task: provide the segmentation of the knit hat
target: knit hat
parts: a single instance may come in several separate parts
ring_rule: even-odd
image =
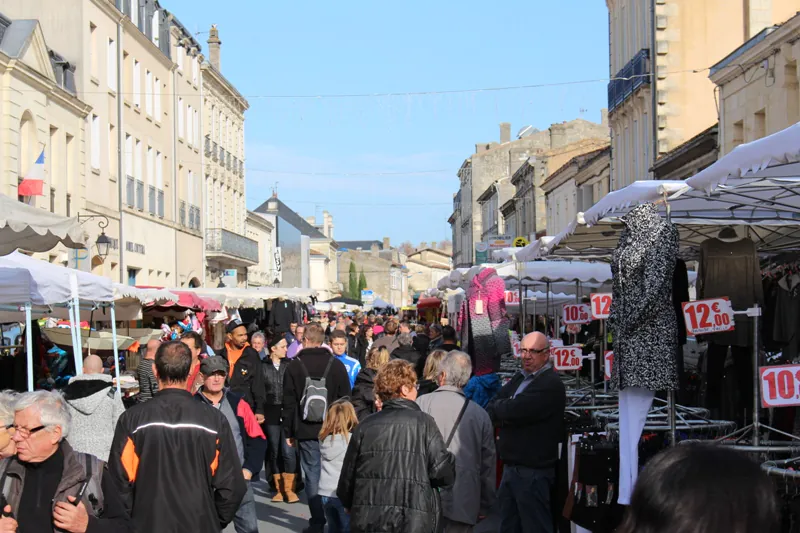
[[[278,344],[283,340],[286,338],[282,335],[275,335],[268,341],[267,346],[268,351],[270,350]]]
[[[224,357],[218,356],[211,357],[207,357],[200,362],[200,371],[204,376],[209,376],[216,372],[224,372],[227,376],[229,369],[229,363]]]

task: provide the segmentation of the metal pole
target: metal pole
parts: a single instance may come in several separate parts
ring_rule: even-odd
[[[760,307],[757,302],[754,307],[755,311],[753,318],[753,404],[753,410],[752,414],[753,422],[753,446],[760,446],[760,399],[759,366],[760,360],[759,353],[759,317],[761,313]]]
[[[550,318],[549,314],[550,310],[550,283],[548,280],[546,283],[546,296],[545,319],[545,329],[546,327],[545,336],[549,335],[550,327],[549,329],[550,323]]]
[[[668,411],[670,431],[670,446],[674,448],[677,444],[676,425],[676,412],[675,391],[671,389],[668,393]]]
[[[77,375],[83,374],[83,369],[82,336],[80,326],[80,304],[78,298],[75,296],[74,301],[73,310],[75,318],[74,326],[76,332],[77,350],[77,354],[75,358],[76,374]]]
[[[117,394],[121,396],[121,389],[119,365],[119,359],[117,341],[116,314],[115,316],[115,303],[111,301],[110,310],[113,350],[115,365],[115,373]]]
[[[32,337],[31,325],[32,321],[31,316],[31,305],[29,301],[25,306],[26,332],[27,372],[27,382],[28,392],[32,392],[34,389],[33,364]]]
[[[525,333],[525,315],[524,300],[523,287],[521,283],[520,273],[518,268],[518,286],[520,303],[519,312],[520,326],[521,336],[524,337]]]
[[[604,377],[604,393],[608,393],[608,382],[605,378],[605,354],[607,350],[607,341],[606,320],[602,318],[601,323],[601,330],[602,334],[601,347],[601,359],[603,367]]]
[[[80,354],[78,351],[78,342],[76,337],[74,303],[71,299],[68,303],[68,313],[70,325],[70,331],[72,343],[73,354],[73,358],[75,362],[76,372],[76,375],[80,373],[76,371],[79,368],[82,368],[82,359],[79,364]]]

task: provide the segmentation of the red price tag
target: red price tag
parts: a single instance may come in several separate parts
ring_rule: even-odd
[[[788,406],[795,406],[800,405],[800,365],[779,365],[760,368],[762,406],[766,408]]]
[[[611,380],[611,375],[614,356],[612,351],[606,351],[604,355],[604,379],[607,381]]]
[[[733,311],[728,298],[724,297],[682,303],[687,331],[690,335],[696,335],[720,332],[725,331],[730,331],[734,329]]]
[[[567,346],[565,347],[552,347],[550,351],[554,366],[557,371],[569,371],[580,370],[582,366],[582,346]]]
[[[612,300],[612,293],[596,293],[591,295],[591,311],[593,319],[608,319],[610,312],[610,308]]]
[[[591,322],[591,310],[589,304],[568,304],[563,306],[562,316],[564,325],[575,324],[587,324]]]

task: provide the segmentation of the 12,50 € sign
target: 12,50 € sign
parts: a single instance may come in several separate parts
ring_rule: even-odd
[[[591,322],[591,310],[589,305],[585,304],[569,304],[563,306],[563,313],[562,315],[564,324],[587,324]]]
[[[779,366],[760,367],[762,406],[766,408],[775,407],[800,405],[800,365],[777,365]]]
[[[552,347],[550,351],[554,366],[557,371],[569,371],[580,370],[582,366],[582,346],[567,346],[565,347]]]
[[[720,332],[725,331],[730,331],[734,329],[733,313],[730,302],[727,298],[716,298],[682,303],[687,331],[690,335],[696,335]]]

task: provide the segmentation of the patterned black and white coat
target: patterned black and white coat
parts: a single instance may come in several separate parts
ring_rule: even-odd
[[[675,226],[660,217],[656,205],[644,203],[631,211],[622,219],[626,226],[621,235],[618,246],[612,255],[613,297],[609,322],[613,334],[614,358],[612,373],[612,384],[618,390],[627,387],[638,387],[654,391],[673,390],[678,387],[676,356],[678,338],[676,314],[671,299],[672,281],[678,250],[678,232]]]

